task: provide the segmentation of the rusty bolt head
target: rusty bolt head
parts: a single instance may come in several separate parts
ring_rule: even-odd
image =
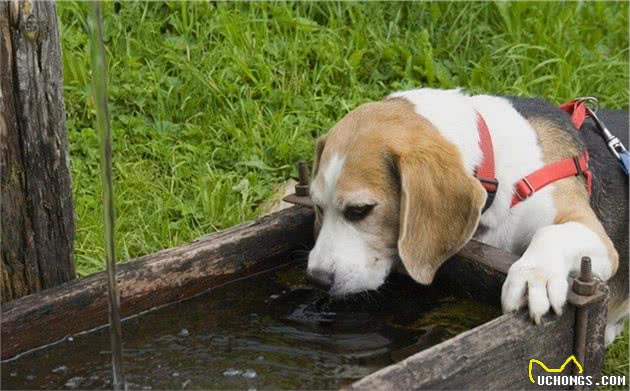
[[[579,295],[584,296],[590,296],[594,294],[597,288],[598,284],[597,280],[587,281],[583,281],[579,278],[574,280],[572,288],[573,292]]]

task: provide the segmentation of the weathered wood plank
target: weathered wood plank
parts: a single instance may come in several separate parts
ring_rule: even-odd
[[[485,244],[477,241],[472,240],[465,245],[457,254],[457,258],[480,265],[486,270],[495,274],[499,273],[504,275],[507,274],[509,267],[520,257],[517,255]]]
[[[540,387],[530,382],[528,372],[529,360],[533,358],[539,359],[552,367],[560,366],[565,359],[572,354],[574,309],[570,306],[561,317],[550,315],[543,318],[543,324],[536,326],[530,321],[525,310],[515,314],[507,314],[449,340],[374,373],[352,384],[348,389],[353,390],[401,390],[446,389],[458,390],[467,389],[531,389]],[[540,368],[534,368],[534,374],[541,374]],[[568,368],[567,374],[572,373]]]
[[[121,265],[117,273],[120,292],[122,315],[127,316],[155,307],[193,296],[217,285],[234,279],[247,273],[268,268],[284,261],[278,257],[286,256],[293,250],[306,249],[313,239],[313,214],[311,210],[301,207],[294,207],[249,223],[204,237],[190,244],[145,256]],[[1,333],[2,342],[1,357],[5,359],[18,353],[59,339],[65,336],[105,324],[107,320],[106,274],[98,273],[93,276],[22,298],[2,306]]]
[[[0,5],[0,151],[1,245],[0,262],[2,269],[0,280],[0,301],[6,302],[25,295],[60,284],[75,277],[73,257],[74,223],[67,136],[65,122],[61,55],[54,1],[2,1]]]
[[[452,258],[447,261],[438,271],[434,284],[458,291],[476,299],[485,301],[499,305],[501,288],[507,272],[511,264],[517,260],[518,256],[503,250],[495,248],[477,241],[470,241]]]

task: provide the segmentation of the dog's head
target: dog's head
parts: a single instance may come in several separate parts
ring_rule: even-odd
[[[311,186],[311,196],[316,206],[316,243],[309,255],[307,274],[316,282],[328,288],[333,295],[342,295],[378,288],[382,284],[399,258],[410,276],[421,283],[430,285],[439,266],[470,239],[477,226],[486,194],[479,182],[465,171],[461,157],[456,147],[441,136],[431,123],[416,114],[412,105],[404,99],[395,98],[363,105],[348,114],[317,142],[313,180]]]

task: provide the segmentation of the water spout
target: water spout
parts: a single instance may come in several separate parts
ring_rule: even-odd
[[[126,389],[123,370],[121,326],[120,319],[120,307],[116,276],[116,262],[114,244],[114,220],[113,197],[112,164],[112,144],[109,114],[108,110],[106,65],[101,6],[100,2],[95,0],[91,3],[89,15],[89,26],[91,49],[92,83],[94,100],[96,112],[96,127],[99,135],[101,159],[101,173],[103,189],[103,212],[108,283],[109,315],[113,373],[113,390],[122,390]]]

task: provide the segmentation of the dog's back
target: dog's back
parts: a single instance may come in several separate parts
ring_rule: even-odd
[[[593,208],[619,253],[619,265],[617,273],[608,281],[611,289],[611,308],[610,319],[618,319],[625,315],[628,306],[629,284],[628,238],[629,234],[628,223],[629,208],[628,203],[629,197],[628,178],[622,171],[617,162],[608,149],[605,141],[599,134],[593,120],[587,119],[581,129],[577,130],[573,127],[567,114],[551,103],[538,99],[515,97],[507,97],[513,105],[525,118],[542,117],[553,123],[555,128],[564,129],[580,149],[587,148],[591,159],[590,166],[593,173],[593,185],[591,203]],[[601,110],[598,114],[599,118],[606,124],[610,131],[620,139],[624,145],[628,146],[629,130],[628,112],[620,110]]]
[[[580,133],[585,142],[591,157],[591,166],[595,180],[593,191],[593,207],[611,239],[614,243],[619,254],[619,268],[617,273],[609,282],[612,294],[611,301],[617,303],[628,302],[629,290],[628,286],[629,272],[628,255],[629,247],[629,230],[628,225],[629,207],[628,202],[629,198],[628,177],[624,174],[591,120],[587,120]],[[624,145],[629,146],[629,129],[628,112],[619,110],[602,110],[598,115],[612,133],[618,137]],[[616,314],[610,313],[611,319]]]

